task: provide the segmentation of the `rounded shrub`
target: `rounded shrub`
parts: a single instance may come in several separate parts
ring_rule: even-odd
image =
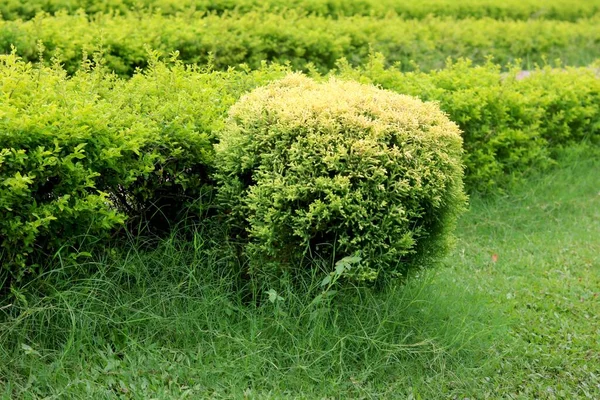
[[[343,274],[352,280],[369,281],[405,273],[412,267],[439,256],[448,248],[451,229],[467,201],[463,189],[462,143],[459,128],[433,103],[424,103],[418,99],[358,83],[333,79],[321,84],[300,74],[291,74],[283,79],[257,89],[241,98],[231,109],[227,126],[221,131],[216,149],[216,163],[220,203],[225,209],[233,228],[244,241],[244,253],[247,258],[251,276],[271,276],[306,265],[307,255],[333,261],[358,254],[359,263],[337,263],[348,267]]]

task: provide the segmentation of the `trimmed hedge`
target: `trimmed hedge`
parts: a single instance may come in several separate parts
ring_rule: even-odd
[[[415,96],[428,101],[438,101],[441,107],[462,130],[465,150],[464,161],[466,168],[465,183],[470,192],[497,193],[516,181],[531,167],[541,168],[553,163],[553,150],[559,147],[584,141],[596,143],[600,141],[600,70],[591,68],[555,68],[547,67],[531,71],[529,76],[518,80],[519,68],[513,68],[502,74],[500,66],[490,62],[481,66],[474,66],[467,60],[447,64],[446,69],[430,72],[414,72],[404,73],[395,68],[386,68],[386,63],[381,55],[375,55],[364,67],[354,68],[342,61],[338,66],[340,76],[366,83],[375,83],[386,89]]]
[[[148,9],[164,15],[172,15],[180,12],[201,11],[221,13],[234,10],[245,12],[261,9],[276,11],[292,9],[325,16],[344,16],[359,15],[383,17],[392,14],[407,18],[424,19],[430,15],[460,18],[479,18],[488,17],[498,19],[550,19],[571,21],[596,15],[600,10],[600,0],[546,0],[542,3],[538,0],[402,0],[239,0],[105,0],[101,1],[81,0],[4,0],[0,6],[0,13],[4,19],[30,19],[43,10],[52,14],[64,9],[71,14],[82,8],[88,14],[114,12],[125,14],[141,9]]]
[[[218,72],[186,67],[175,59],[167,63],[158,62],[153,54],[145,72],[139,72],[130,79],[118,78],[101,68],[91,69],[89,61],[72,77],[59,66],[45,67],[27,64],[12,54],[0,59],[0,264],[15,277],[21,276],[61,248],[72,246],[84,250],[91,246],[76,247],[83,242],[101,241],[125,223],[148,223],[156,229],[165,229],[184,212],[205,215],[205,207],[213,182],[215,132],[223,128],[226,111],[246,91],[283,77],[290,69],[276,65],[251,72],[241,71]],[[386,68],[386,61],[375,55],[364,67],[354,68],[341,61],[335,76],[379,85],[397,92],[435,101],[463,131],[465,182],[469,191],[496,193],[517,179],[530,168],[553,164],[553,150],[580,141],[600,142],[600,80],[597,72],[589,68],[546,68],[532,71],[529,77],[518,81],[516,69],[503,73],[498,65],[474,66],[463,60],[441,71],[404,73],[394,68]]]
[[[0,58],[0,207],[0,265],[16,280],[35,269],[61,248],[72,247],[75,255],[79,249],[90,249],[93,242],[101,242],[126,223],[147,224],[150,229],[165,230],[190,207],[198,214],[204,211],[212,182],[209,175],[213,160],[214,131],[219,128],[219,118],[242,92],[281,76],[284,72],[277,67],[250,73],[201,73],[176,64],[169,68],[163,64],[152,64],[148,71],[125,81],[101,70],[83,71],[69,78],[61,67],[34,67],[11,55]]]
[[[353,65],[361,65],[367,62],[372,51],[383,53],[389,65],[399,62],[401,70],[413,70],[416,64],[423,70],[443,68],[448,58],[468,57],[476,64],[484,64],[490,55],[502,66],[520,60],[521,68],[529,68],[534,64],[559,58],[568,65],[587,65],[600,57],[600,18],[586,19],[576,22],[544,21],[500,21],[492,19],[445,19],[432,17],[421,20],[405,20],[395,17],[376,19],[368,17],[347,17],[333,19],[290,12],[279,14],[254,12],[247,14],[232,13],[223,16],[194,14],[168,17],[144,13],[121,16],[98,15],[90,20],[86,14],[69,15],[61,14],[54,17],[41,16],[30,21],[0,21],[0,49],[8,53],[14,44],[22,58],[34,62],[40,58],[40,41],[43,45],[42,56],[48,60],[55,55],[70,73],[79,69],[83,55],[102,51],[107,67],[122,75],[132,75],[136,69],[147,67],[147,46],[166,55],[178,50],[180,59],[187,64],[211,64],[219,70],[244,63],[254,69],[266,60],[281,63],[289,62],[293,70],[315,68],[322,72],[332,69],[339,58],[345,57]]]
[[[276,276],[299,265],[306,254],[340,258],[360,253],[361,263],[343,275],[362,281],[372,281],[385,276],[404,275],[417,259],[422,261],[441,256],[447,247],[449,233],[467,200],[463,192],[461,157],[462,153],[460,131],[436,105],[367,85],[331,79],[325,83],[318,83],[301,75],[293,74],[242,97],[230,110],[230,119],[216,148],[216,165],[219,182],[219,205],[229,214],[232,225],[238,227],[249,239],[244,251],[250,261],[250,274],[261,277]]]

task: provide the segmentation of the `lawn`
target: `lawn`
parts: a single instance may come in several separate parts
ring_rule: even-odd
[[[497,198],[471,198],[470,210],[460,220],[454,252],[441,263],[411,277],[407,283],[376,292],[365,288],[343,289],[326,300],[314,301],[317,288],[301,295],[293,291],[259,294],[260,303],[249,302],[240,295],[226,267],[232,263],[231,250],[215,236],[216,227],[203,226],[188,240],[171,238],[154,245],[152,250],[133,236],[126,250],[111,250],[89,262],[76,264],[57,259],[55,269],[13,293],[11,303],[2,303],[0,329],[0,389],[4,398],[121,398],[125,399],[172,398],[365,398],[460,399],[467,398],[552,399],[599,398],[600,394],[600,162],[597,151],[571,149],[559,158],[561,165],[543,173],[532,172],[526,183]]]

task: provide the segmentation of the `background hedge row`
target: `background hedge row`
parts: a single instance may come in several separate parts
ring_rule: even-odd
[[[314,67],[323,72],[332,69],[339,58],[344,57],[353,65],[362,65],[373,51],[384,54],[388,64],[399,63],[402,70],[413,70],[417,64],[422,71],[444,67],[447,58],[467,57],[477,64],[484,63],[490,55],[502,66],[520,59],[520,67],[527,68],[559,58],[568,65],[587,65],[600,57],[600,18],[583,19],[576,22],[538,20],[524,21],[501,21],[489,18],[456,20],[449,18],[428,17],[422,20],[406,20],[397,17],[375,18],[359,16],[334,19],[295,12],[279,13],[250,12],[246,14],[231,13],[223,16],[194,14],[174,16],[140,13],[121,16],[99,15],[92,18],[82,13],[75,15],[40,16],[30,21],[0,21],[0,51],[8,53],[13,45],[25,60],[36,61],[41,55],[47,60],[56,55],[70,73],[78,69],[84,52],[103,51],[107,67],[122,75],[132,75],[136,68],[147,66],[146,46],[167,55],[178,50],[180,59],[187,64],[206,64],[211,60],[215,68],[223,69],[242,63],[257,69],[263,61],[289,62],[292,68],[305,70]]]
[[[178,219],[182,210],[204,216],[213,184],[214,145],[228,109],[244,92],[285,75],[290,69],[274,65],[250,72],[233,70],[226,72],[202,71],[173,59],[165,64],[152,58],[146,71],[137,73],[130,79],[119,78],[103,69],[93,69],[88,62],[71,78],[59,64],[49,67],[29,64],[11,55],[2,57],[0,65],[0,217],[1,261],[16,277],[35,267],[36,261],[66,246],[77,246],[81,240],[102,240],[127,220],[134,223],[144,221],[159,229]],[[467,186],[470,191],[494,192],[515,180],[530,167],[553,163],[553,149],[572,143],[586,140],[597,143],[600,136],[600,80],[592,68],[547,68],[534,71],[526,79],[516,80],[517,69],[504,74],[498,65],[473,66],[466,61],[448,65],[446,69],[432,73],[418,72],[405,73],[393,68],[386,68],[382,56],[374,56],[362,69],[340,62],[340,78],[376,83],[385,88],[436,102],[463,131]]]
[[[406,18],[425,18],[430,15],[447,16],[458,18],[478,18],[487,17],[499,19],[551,19],[571,21],[597,14],[600,9],[600,0],[546,0],[542,2],[538,0],[463,0],[459,1],[445,0],[328,0],[198,0],[105,0],[101,1],[87,0],[5,0],[0,6],[0,13],[3,19],[29,19],[42,11],[53,13],[63,9],[72,14],[80,9],[90,14],[115,11],[122,14],[142,9],[149,9],[165,15],[171,15],[179,12],[202,11],[221,13],[232,10],[245,12],[258,9],[277,11],[292,9],[325,16],[369,15],[380,17],[391,15],[396,15]]]

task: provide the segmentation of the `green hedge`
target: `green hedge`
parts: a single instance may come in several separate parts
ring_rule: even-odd
[[[450,233],[466,202],[463,191],[462,142],[458,127],[434,104],[367,85],[333,79],[320,84],[299,74],[292,74],[281,80],[257,89],[242,98],[230,109],[229,122],[220,135],[221,140],[216,149],[216,165],[219,182],[219,205],[248,240],[244,253],[249,258],[251,275],[260,279],[279,277],[286,271],[295,277],[305,255],[332,260],[359,254],[360,263],[337,273],[359,281],[373,281],[405,274],[416,263],[437,258],[446,251]]]
[[[198,214],[204,211],[211,184],[210,171],[213,161],[214,131],[219,128],[219,118],[242,92],[282,75],[283,71],[276,67],[252,73],[202,73],[186,69],[181,65],[153,64],[145,74],[139,74],[128,80],[122,80],[100,70],[80,72],[70,79],[60,67],[34,67],[19,60],[14,56],[3,56],[0,61],[0,153],[0,263],[13,279],[19,279],[62,248],[74,248],[66,252],[76,254],[78,249],[89,249],[94,242],[101,242],[127,222],[134,224],[147,224],[149,229],[166,229],[190,207]]]
[[[375,83],[387,89],[416,96],[424,100],[438,101],[440,106],[463,131],[466,170],[465,183],[471,192],[477,191],[485,193],[501,191],[520,178],[529,167],[542,167],[553,163],[553,149],[573,143],[585,141],[595,143],[600,142],[600,70],[592,68],[546,68],[530,71],[530,76],[518,80],[520,72],[516,67],[503,74],[499,66],[490,62],[482,66],[474,66],[468,61],[449,63],[445,69],[428,73],[422,72],[404,73],[394,68],[385,68],[385,61],[381,55],[376,55],[363,68],[354,68],[342,61],[339,66],[341,76],[367,83]]]
[[[489,17],[497,19],[550,19],[572,21],[597,14],[600,9],[600,1],[596,0],[506,0],[385,0],[142,0],[105,0],[101,1],[85,0],[4,0],[0,6],[0,13],[4,19],[29,19],[42,10],[51,13],[63,10],[73,13],[80,9],[88,13],[103,13],[114,11],[123,14],[141,9],[149,9],[165,15],[171,15],[179,12],[204,11],[221,13],[233,10],[246,12],[258,9],[266,9],[272,11],[281,11],[285,9],[292,9],[325,16],[340,16],[361,15],[382,17],[387,15],[394,14],[407,18],[421,19],[431,15],[459,18],[473,18]]]
[[[49,59],[55,54],[71,74],[80,67],[83,53],[103,52],[108,67],[122,75],[132,75],[136,68],[146,66],[146,47],[154,48],[166,55],[178,50],[180,59],[187,64],[206,64],[210,61],[218,70],[244,63],[257,69],[263,61],[289,62],[293,69],[308,69],[312,66],[323,72],[332,69],[339,58],[346,57],[352,65],[363,65],[372,51],[383,53],[389,65],[400,62],[402,70],[413,70],[415,62],[422,70],[443,68],[447,58],[465,57],[480,65],[491,55],[498,64],[505,65],[520,59],[523,68],[559,58],[568,65],[588,65],[600,56],[600,18],[587,19],[576,22],[544,21],[500,21],[492,19],[456,19],[427,18],[423,20],[405,20],[395,17],[376,19],[368,17],[348,17],[333,19],[288,12],[283,14],[254,12],[247,14],[235,14],[202,16],[198,14],[165,17],[160,15],[130,14],[123,16],[96,16],[90,20],[86,14],[70,15],[61,14],[55,17],[42,16],[30,21],[0,21],[0,49],[8,53],[13,45],[25,60],[36,61],[40,58],[40,41],[43,45],[43,58]]]
[[[147,69],[128,79],[120,78],[101,69],[92,69],[87,61],[73,77],[59,66],[43,67],[28,64],[11,55],[0,58],[0,263],[15,277],[19,277],[59,249],[104,238],[126,223],[147,223],[163,230],[184,211],[199,214],[205,212],[206,199],[213,184],[212,171],[216,133],[223,128],[226,111],[247,91],[284,76],[290,69],[274,65],[250,72],[241,71],[217,72],[190,68],[175,60],[166,63],[158,62],[154,54]],[[532,71],[528,78],[516,80],[517,70],[502,73],[500,67],[491,63],[474,67],[467,61],[451,64],[441,71],[405,73],[385,66],[387,62],[375,55],[360,69],[341,61],[335,75],[341,78],[377,84],[384,88],[436,102],[463,131],[465,180],[468,190],[492,193],[502,190],[528,170],[553,163],[553,150],[577,142],[586,141],[596,144],[600,142],[600,82],[597,71],[590,68],[546,68]],[[318,81],[326,78],[313,74]]]

